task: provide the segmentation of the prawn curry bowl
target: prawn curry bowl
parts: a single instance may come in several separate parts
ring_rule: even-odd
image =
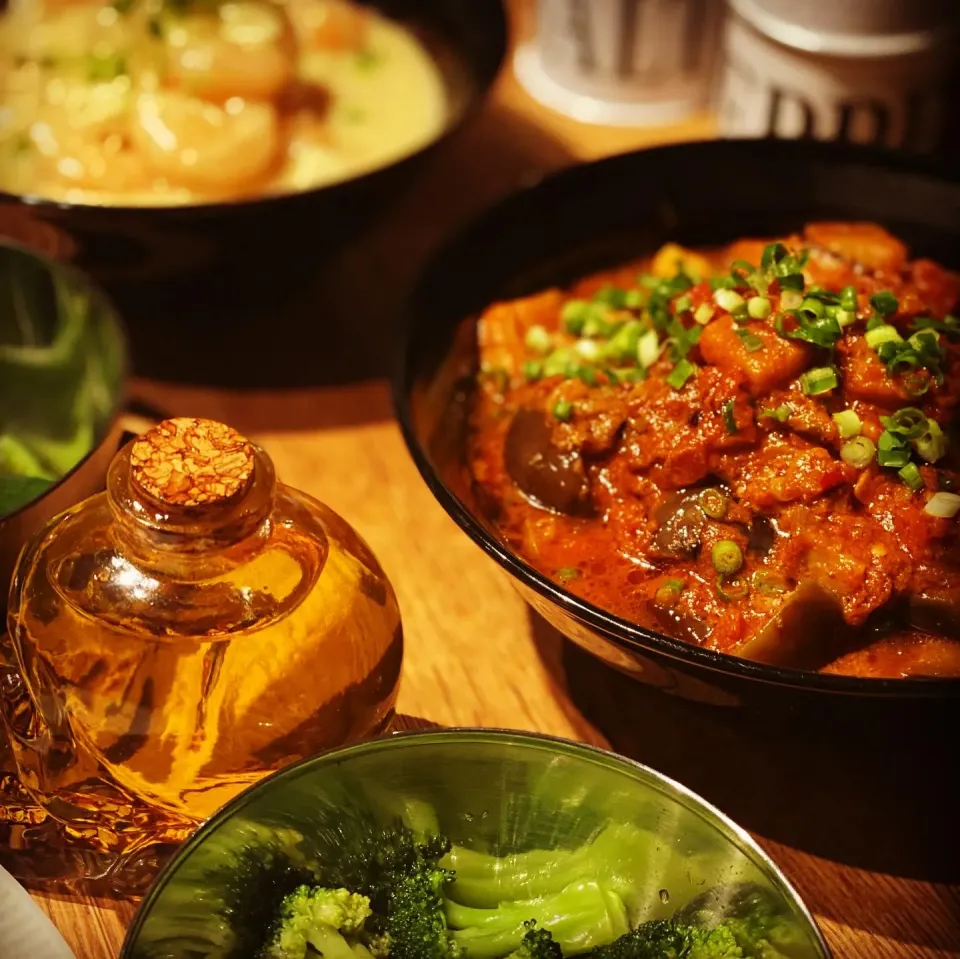
[[[816,218],[788,215],[739,236],[735,220],[723,233],[676,229],[645,239],[640,250],[598,270],[574,256],[560,275],[534,271],[520,287],[489,298],[456,333],[457,372],[458,419],[433,432],[434,452],[457,431],[457,457],[442,474],[480,542],[514,571],[537,609],[574,639],[622,667],[668,683],[678,660],[739,676],[830,689],[948,691],[960,685],[960,438],[956,417],[960,388],[960,277],[929,248],[912,249],[897,229],[880,225],[843,205]],[[661,668],[634,669],[654,649]],[[444,374],[431,388],[438,391],[454,372],[448,354]],[[413,434],[430,428],[421,418]]]
[[[371,188],[411,162],[458,124],[495,75],[503,50],[503,15],[499,2],[405,3],[400,0],[366,3],[349,0],[11,0],[0,13],[0,86],[4,107],[0,120],[0,192],[29,199],[32,210],[65,228],[104,221],[114,233],[141,224],[206,223],[294,207],[306,196],[323,203],[323,230],[312,224],[313,247],[325,236],[339,237],[350,226],[371,218],[390,191],[358,207]],[[186,260],[198,256],[195,242],[182,253]]]

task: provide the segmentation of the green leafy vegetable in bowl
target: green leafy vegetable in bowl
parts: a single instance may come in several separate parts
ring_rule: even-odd
[[[77,274],[12,247],[0,247],[0,518],[10,515],[38,497],[82,460],[97,445],[115,412],[124,366],[122,341],[103,301]]]

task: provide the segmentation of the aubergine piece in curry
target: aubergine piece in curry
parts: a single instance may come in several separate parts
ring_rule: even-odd
[[[496,504],[501,535],[525,560],[592,603],[629,620],[709,648],[780,666],[863,676],[960,676],[960,439],[953,428],[960,388],[960,278],[927,258],[911,260],[904,245],[876,224],[811,223],[801,233],[779,239],[738,241],[721,250],[693,251],[668,244],[651,259],[485,310],[478,325],[481,372],[471,417],[470,467],[486,499]]]

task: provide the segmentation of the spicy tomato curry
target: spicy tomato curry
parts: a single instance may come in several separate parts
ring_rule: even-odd
[[[478,323],[480,370],[471,423],[470,469],[503,537],[526,561],[583,598],[625,619],[707,648],[777,665],[860,676],[960,676],[960,465],[953,425],[960,391],[960,321],[951,315],[960,298],[960,278],[928,259],[910,260],[905,245],[872,223],[815,223],[777,242],[741,240],[719,251],[694,252],[669,244],[650,260],[487,309]]]

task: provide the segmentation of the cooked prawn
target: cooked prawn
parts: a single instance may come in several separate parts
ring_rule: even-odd
[[[212,193],[227,193],[246,190],[263,180],[277,161],[281,146],[280,122],[276,108],[271,104],[233,98],[220,105],[204,101],[173,90],[140,93],[137,97],[131,129],[132,141],[152,170],[175,183]]]
[[[282,8],[275,4],[258,0],[222,3],[215,14],[190,16],[171,22],[165,32],[163,41],[167,67],[164,79],[166,83],[209,100],[222,101],[235,97],[257,100],[274,100],[294,78],[296,55],[295,42],[290,24]]]

